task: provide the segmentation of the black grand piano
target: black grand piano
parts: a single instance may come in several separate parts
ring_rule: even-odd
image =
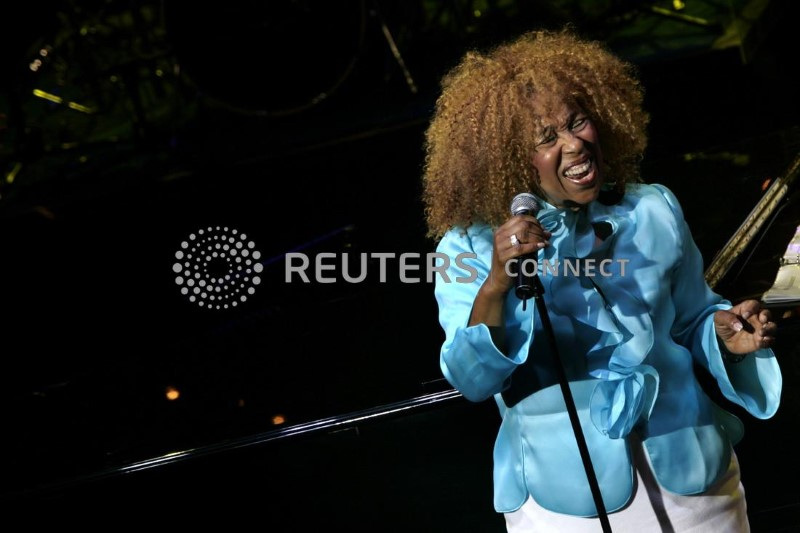
[[[400,272],[399,255],[425,256],[436,245],[426,237],[420,195],[423,133],[437,93],[437,80],[463,52],[532,29],[571,22],[639,64],[653,127],[643,176],[671,187],[681,200],[715,289],[731,300],[761,296],[774,282],[784,251],[800,225],[797,182],[800,126],[793,23],[798,8],[790,1],[674,2],[508,2],[393,2],[366,0],[339,4],[233,2],[190,10],[167,0],[136,3],[68,2],[2,13],[14,28],[4,37],[0,105],[0,276],[5,384],[2,389],[4,475],[0,477],[0,503],[6,517],[84,525],[163,520],[186,525],[256,524],[270,531],[333,529],[348,531],[504,531],[503,519],[492,510],[491,451],[499,418],[493,403],[470,404],[442,379],[438,357],[443,336],[426,270]],[[775,306],[781,334],[776,350],[785,377],[780,413],[766,422],[744,416],[746,439],[738,446],[753,532],[795,531],[800,523],[799,466],[792,437],[800,419],[797,301]],[[339,265],[320,273],[336,282],[319,282],[314,260],[322,253],[368,259],[367,278],[356,283],[342,279]],[[223,277],[226,263],[243,267],[226,294],[205,293],[196,272]],[[295,269],[307,256],[309,283]],[[198,253],[198,242],[222,246]]]

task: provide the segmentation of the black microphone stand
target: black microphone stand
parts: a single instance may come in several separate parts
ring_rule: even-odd
[[[591,460],[574,401],[569,386],[565,370],[558,350],[555,336],[543,296],[544,288],[538,275],[533,275],[530,284],[518,288],[516,295],[522,299],[524,307],[527,298],[534,297],[540,315],[543,326],[549,340],[555,369],[558,374],[560,386],[565,402],[594,501],[602,527],[604,533],[611,533],[611,529],[595,472]]]

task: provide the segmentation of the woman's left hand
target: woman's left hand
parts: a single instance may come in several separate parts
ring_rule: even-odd
[[[735,354],[743,354],[770,347],[774,342],[777,326],[771,319],[770,310],[762,309],[759,301],[750,299],[739,303],[728,311],[720,310],[715,313],[714,320],[716,333],[724,343],[728,351]]]

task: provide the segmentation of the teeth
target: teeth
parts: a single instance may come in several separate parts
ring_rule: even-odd
[[[572,167],[565,172],[565,176],[571,177],[574,176],[579,175],[588,171],[591,166],[591,161],[588,161],[583,164]]]

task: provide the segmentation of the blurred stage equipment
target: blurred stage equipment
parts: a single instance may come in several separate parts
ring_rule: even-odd
[[[800,306],[800,226],[797,226],[795,233],[780,260],[780,265],[773,285],[763,294],[761,299],[764,304],[770,306]]]
[[[706,281],[712,289],[719,283],[749,245],[755,236],[759,235],[766,221],[780,213],[780,207],[792,184],[800,171],[800,154],[798,154],[789,166],[786,172],[775,180],[741,225],[713,260],[705,273]]]
[[[50,157],[54,168],[42,168],[35,179],[46,179],[97,163],[98,154],[108,152],[108,146],[123,143],[136,144],[147,138],[154,123],[174,119],[176,86],[158,5],[144,3],[134,6],[126,4],[79,5],[75,2],[66,2],[51,12],[42,13],[36,36],[28,39],[23,56],[12,58],[7,90],[9,126],[16,136],[13,146],[9,145],[0,153],[5,174],[20,165],[30,171],[30,165]]]

